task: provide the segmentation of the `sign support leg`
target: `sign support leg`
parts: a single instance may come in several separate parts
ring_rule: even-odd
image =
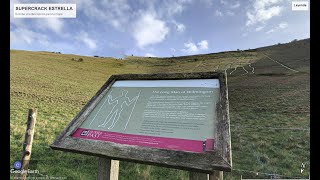
[[[194,172],[190,171],[189,176],[189,180],[209,180],[208,175],[208,174]]]
[[[113,160],[106,158],[100,158],[99,156],[98,161],[98,171],[97,180],[118,180],[119,172],[119,161],[117,160]]]
[[[190,171],[189,178],[189,180],[223,180],[223,171],[214,171],[213,174],[208,174],[193,172]]]
[[[223,180],[223,171],[214,171],[212,175],[211,173],[209,176],[209,180]]]

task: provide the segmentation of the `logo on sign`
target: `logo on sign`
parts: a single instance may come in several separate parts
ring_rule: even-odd
[[[203,149],[203,151],[206,151],[206,141],[203,141],[202,145]]]
[[[88,135],[89,131],[90,130],[83,130],[80,135],[80,136],[84,136]]]

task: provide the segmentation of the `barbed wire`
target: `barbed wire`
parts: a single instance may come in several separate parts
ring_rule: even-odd
[[[249,170],[237,169],[232,169],[232,171],[245,172],[254,174],[258,176],[260,174],[273,177],[284,177],[288,179],[288,178],[291,179],[306,179],[303,177],[291,177],[284,175],[273,173],[261,172]],[[309,174],[309,178],[310,180],[310,176]]]
[[[292,128],[280,127],[276,127],[260,126],[254,126],[238,125],[229,125],[232,127],[243,128],[258,129],[265,129],[280,130],[287,130],[298,131],[296,130],[300,131],[298,130],[303,131],[310,131],[310,128]]]

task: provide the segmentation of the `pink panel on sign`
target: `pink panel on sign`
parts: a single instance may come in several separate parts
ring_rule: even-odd
[[[102,131],[78,128],[72,136],[73,137],[86,139],[99,140],[123,144],[142,146],[166,149],[184,151],[195,152],[199,153],[205,151],[213,149],[213,143],[214,143],[213,139],[207,139],[205,142],[197,140],[192,140],[172,138],[158,137],[150,136],[136,135],[113,132]]]
[[[206,142],[206,151],[210,151],[214,149],[214,139],[207,139]]]

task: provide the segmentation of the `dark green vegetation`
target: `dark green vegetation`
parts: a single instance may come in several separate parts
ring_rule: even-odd
[[[10,96],[11,100],[10,119],[10,169],[15,160],[20,160],[28,109],[33,107],[38,109],[38,113],[32,153],[30,169],[38,169],[42,176],[68,177],[66,179],[85,180],[95,179],[97,170],[97,158],[89,156],[50,150],[49,145],[112,74],[142,73],[189,72],[212,71],[226,71],[228,75],[233,165],[234,170],[230,173],[224,173],[225,179],[233,179],[248,178],[292,178],[296,177],[309,178],[310,122],[310,60],[309,39],[290,43],[256,49],[248,51],[238,51],[169,58],[157,58],[127,57],[125,61],[111,58],[98,58],[74,55],[56,54],[48,52],[11,51],[10,65]],[[120,162],[120,179],[188,179],[188,172],[184,171],[126,162]],[[300,174],[301,162],[306,165],[305,170]]]

